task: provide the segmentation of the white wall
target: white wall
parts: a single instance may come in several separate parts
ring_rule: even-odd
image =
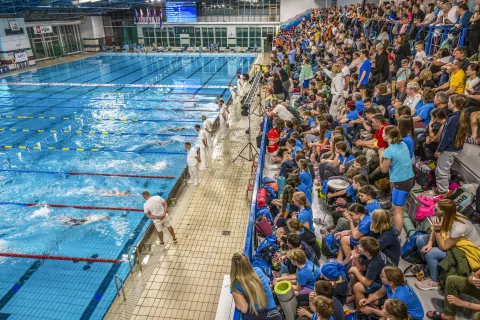
[[[10,65],[14,52],[22,52],[26,51],[30,61],[30,65],[34,65],[33,54],[27,32],[24,19],[22,18],[16,18],[14,19],[20,28],[23,28],[24,32],[23,34],[11,35],[6,35],[5,29],[10,29],[10,26],[8,22],[9,19],[0,19],[0,61],[4,65]]]
[[[280,0],[280,22],[284,22],[298,14],[302,13],[309,9],[316,8],[321,8],[325,7],[326,0]]]
[[[84,51],[93,52],[97,52],[101,50],[100,45],[100,40],[105,38],[105,33],[104,28],[103,21],[101,16],[88,16],[86,17],[82,17],[80,28],[81,36],[83,40],[84,47]]]

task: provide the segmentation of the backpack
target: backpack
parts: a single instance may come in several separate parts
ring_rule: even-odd
[[[412,230],[413,231],[414,231],[412,235],[408,236],[404,244],[402,245],[401,250],[401,258],[406,261],[412,264],[423,264],[425,263],[421,255],[420,249],[417,247],[416,242],[417,237],[425,234],[425,232]],[[407,271],[411,266],[404,270]]]
[[[448,199],[453,200],[457,208],[457,212],[458,212],[468,217],[472,216],[475,212],[474,206],[476,199],[476,190],[479,186],[476,184],[465,184],[452,192],[448,197]]]
[[[260,215],[259,215],[256,220],[255,222],[256,230],[257,233],[262,235],[263,236],[267,236],[272,234],[273,232],[272,226],[266,216]]]
[[[251,262],[252,267],[257,267],[261,269],[265,274],[265,275],[269,277],[270,281],[274,281],[272,280],[274,279],[271,267],[266,261],[258,257],[253,257],[253,259],[252,264]]]
[[[335,236],[334,234],[329,234],[324,237],[323,237],[322,241],[321,252],[323,256],[328,259],[329,258],[335,258],[338,256],[339,246],[339,241]]]
[[[436,187],[436,182],[435,169],[431,167],[432,162],[428,163],[421,162],[417,162],[415,165],[415,181],[421,186],[423,190],[428,190],[433,188]]]

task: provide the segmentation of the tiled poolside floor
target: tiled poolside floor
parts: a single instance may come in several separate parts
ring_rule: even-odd
[[[131,276],[126,288],[127,301],[123,302],[123,298],[117,298],[105,319],[214,319],[224,276],[230,273],[230,260],[233,254],[243,250],[250,207],[250,203],[245,201],[245,190],[251,176],[251,162],[240,159],[232,162],[247,142],[245,131],[248,126],[247,118],[241,117],[238,109],[232,113],[233,121],[226,139],[221,138],[221,132],[217,133],[208,169],[201,174],[201,181],[198,187],[189,186],[178,195],[179,203],[170,209],[179,244],[171,244],[170,236],[166,237],[166,248],[155,244],[149,264],[144,267],[143,273],[138,271]],[[252,128],[258,128],[260,117],[252,120]],[[157,237],[155,233],[150,241],[154,244]],[[225,231],[230,234],[224,236]]]

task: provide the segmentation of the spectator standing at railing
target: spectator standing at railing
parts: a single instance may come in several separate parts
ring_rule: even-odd
[[[465,3],[460,3],[458,6],[458,12],[459,16],[460,16],[458,21],[455,25],[455,27],[460,28],[466,28],[469,26],[471,17],[473,16],[473,14],[469,9],[467,4]]]
[[[368,57],[368,51],[363,49],[360,53],[360,57],[363,61],[359,69],[358,76],[359,76],[359,80],[357,86],[364,100],[366,97],[366,92],[369,82],[370,75],[371,71],[371,63]]]
[[[395,51],[394,49],[395,56],[394,65],[397,70],[401,68],[402,66],[402,60],[404,59],[408,59],[411,55],[411,51],[407,35],[404,34],[399,36],[396,40]]]
[[[377,43],[376,48],[377,53],[375,57],[375,68],[377,72],[376,76],[379,83],[384,82],[388,79],[389,72],[389,68],[388,55],[385,50],[383,44],[378,44]]]

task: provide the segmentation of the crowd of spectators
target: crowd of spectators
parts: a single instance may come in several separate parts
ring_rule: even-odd
[[[286,249],[277,260],[281,267],[272,276],[238,253],[232,258],[231,289],[236,307],[249,319],[282,319],[271,287],[281,281],[290,281],[299,304],[298,319],[344,319],[349,310],[355,311],[357,319],[450,319],[455,319],[457,307],[480,311],[480,304],[461,300],[461,293],[480,299],[480,265],[470,265],[471,275],[450,275],[441,282],[438,274],[439,262],[448,258],[452,249],[467,246],[480,258],[480,238],[469,218],[457,212],[455,203],[449,199],[450,170],[454,160],[466,143],[480,144],[479,132],[480,90],[478,42],[480,38],[480,3],[470,9],[466,2],[453,3],[446,0],[425,4],[421,1],[386,1],[378,5],[354,5],[313,10],[310,18],[289,30],[281,30],[276,38],[270,65],[263,67],[267,113],[274,125],[268,133],[268,161],[279,164],[278,176],[287,179],[281,198],[272,202],[273,224],[277,245]],[[436,186],[427,194],[435,201],[431,232],[416,238],[416,245],[426,266],[423,275],[412,287],[406,282],[404,273],[399,267],[406,200],[415,185],[415,162],[431,163],[435,168]],[[426,54],[425,33],[434,32],[436,26],[449,27],[452,37],[466,31],[466,45],[441,49],[432,56]],[[438,290],[442,287],[445,293],[443,311],[424,310],[417,294],[420,290]],[[322,241],[315,234],[322,221],[313,220],[312,203],[317,192],[334,224],[324,227]],[[320,265],[320,252],[329,252],[332,256]],[[331,181],[344,182],[347,187],[335,188]],[[478,312],[473,319],[480,319]]]

